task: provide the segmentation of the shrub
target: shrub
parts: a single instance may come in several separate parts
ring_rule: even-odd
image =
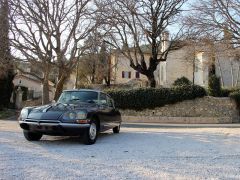
[[[225,88],[221,90],[221,93],[222,97],[229,97],[231,93],[238,91],[240,91],[240,89],[236,87],[232,88]]]
[[[221,91],[221,87],[220,78],[215,75],[211,75],[209,78],[208,87],[208,92],[210,96],[219,97],[221,97],[222,93]]]
[[[235,100],[239,108],[240,106],[240,90],[230,93],[229,97]]]
[[[187,86],[192,85],[192,82],[187,78],[183,76],[183,77],[176,79],[174,83],[173,82],[173,86]]]
[[[231,89],[221,89],[221,97],[229,97],[230,93],[233,92]]]
[[[144,88],[128,90],[105,90],[106,94],[107,93],[114,99],[116,107],[122,109],[131,109],[140,110],[142,109],[159,107],[163,106],[167,104],[175,103],[180,101],[193,99],[198,97],[202,97],[206,95],[206,93],[205,89],[199,86],[185,86],[169,88]]]

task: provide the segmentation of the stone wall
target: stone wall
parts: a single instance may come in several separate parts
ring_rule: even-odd
[[[127,110],[121,110],[122,115],[124,121],[133,122],[147,122],[178,123],[228,123],[239,122],[239,112],[235,102],[229,98],[204,97],[205,98],[200,98],[193,100],[189,100],[181,102],[175,104],[167,105],[163,107],[153,109],[149,109],[141,111]]]

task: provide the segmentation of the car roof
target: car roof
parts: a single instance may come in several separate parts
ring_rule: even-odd
[[[83,91],[96,92],[101,92],[103,91],[92,89],[72,89],[70,90],[65,90],[62,92],[72,92]]]

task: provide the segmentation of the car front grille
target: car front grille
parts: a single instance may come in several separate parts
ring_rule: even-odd
[[[29,119],[24,120],[27,122],[43,123],[52,123],[50,124],[55,123],[57,124],[61,122],[57,120],[43,120]]]

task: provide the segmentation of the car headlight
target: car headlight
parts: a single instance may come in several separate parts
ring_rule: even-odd
[[[28,109],[22,109],[20,114],[20,118],[21,120],[25,120],[28,116]]]
[[[88,118],[87,117],[87,113],[84,111],[78,111],[77,114],[77,119],[79,120]]]
[[[77,120],[86,119],[87,117],[87,112],[83,111],[77,111],[75,112],[67,112],[63,115],[62,119],[63,117],[63,120]]]

